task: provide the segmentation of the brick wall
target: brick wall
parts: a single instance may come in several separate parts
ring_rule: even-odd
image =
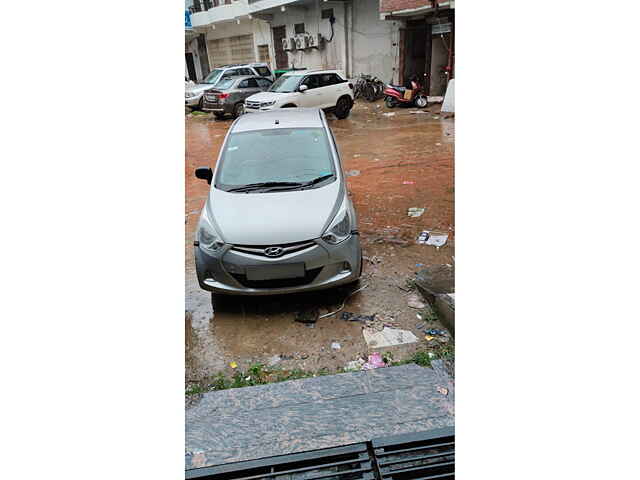
[[[425,6],[429,6],[432,4],[431,0],[380,0],[380,12],[388,12],[408,9],[412,9]],[[448,0],[437,0],[438,3],[443,3]]]

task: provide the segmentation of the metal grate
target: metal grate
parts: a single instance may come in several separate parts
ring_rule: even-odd
[[[432,431],[401,435],[345,446],[209,467],[187,470],[185,479],[216,480],[358,480],[403,480],[454,479],[454,448],[455,440],[453,426]]]
[[[352,445],[264,459],[190,470],[186,472],[185,479],[216,480],[256,480],[260,479],[271,480],[375,480],[371,458],[365,443]]]
[[[377,465],[382,479],[394,480],[425,479],[454,479],[455,453],[455,440],[453,428],[446,428],[423,433],[402,435],[372,441],[372,444]]]

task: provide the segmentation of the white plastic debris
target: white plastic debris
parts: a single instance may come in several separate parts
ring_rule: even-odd
[[[417,243],[422,244],[434,246],[438,248],[445,245],[448,239],[448,234],[446,233],[424,230],[426,231],[422,231],[418,238]]]
[[[420,298],[417,294],[411,294],[407,299],[407,303],[410,308],[418,309],[422,309],[427,308],[425,304]]]
[[[395,115],[397,113],[393,112],[387,112],[382,114],[385,116],[390,117]]]
[[[424,208],[414,207],[412,207],[408,209],[408,216],[411,217],[419,217],[424,213],[426,209]]]
[[[340,350],[341,348],[341,346],[339,342],[332,342],[331,344],[331,348],[334,350]]]
[[[414,343],[418,341],[417,337],[410,331],[394,328],[384,327],[382,331],[377,331],[370,328],[364,328],[363,333],[365,340],[369,347],[380,348],[403,344]]]

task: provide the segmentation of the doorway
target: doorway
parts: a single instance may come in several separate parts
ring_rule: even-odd
[[[195,82],[199,81],[198,80],[196,76],[195,64],[194,63],[193,53],[189,52],[188,52],[186,53],[185,54],[185,60],[186,62],[189,79]]]
[[[286,26],[280,26],[272,28],[273,34],[273,40],[275,56],[276,69],[283,69],[288,68],[288,58],[287,54],[284,49],[282,43],[282,39],[286,38]]]

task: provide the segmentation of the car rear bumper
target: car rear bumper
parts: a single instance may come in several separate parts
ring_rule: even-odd
[[[220,113],[233,114],[233,106],[228,104],[224,103],[213,102],[207,101],[206,97],[204,98],[202,110],[208,112]]]
[[[231,295],[268,295],[292,293],[325,289],[355,281],[359,278],[361,270],[361,249],[358,235],[353,235],[348,239],[337,245],[330,245],[319,239],[306,242],[302,249],[276,258],[271,258],[255,253],[239,250],[247,247],[226,245],[215,256],[199,247],[194,247],[196,268],[199,284],[204,290]],[[269,276],[275,269],[304,264],[304,275],[293,278],[261,279],[262,280],[249,279],[248,269],[257,269]]]
[[[198,106],[201,98],[202,98],[202,94],[198,95],[199,96],[189,98],[185,98],[185,106],[194,107],[194,106]]]

